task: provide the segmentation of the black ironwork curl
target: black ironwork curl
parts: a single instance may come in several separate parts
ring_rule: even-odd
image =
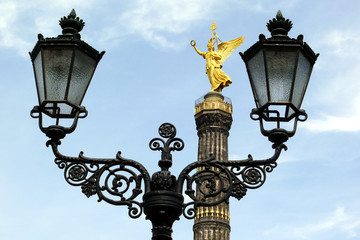
[[[267,173],[271,173],[276,166],[277,166],[277,162],[271,162],[273,163],[269,163],[269,164],[264,166],[264,168]]]
[[[241,176],[245,185],[249,188],[257,188],[263,185],[266,179],[266,175],[263,169],[263,168],[256,166],[250,166],[252,167],[247,167],[243,169]]]
[[[232,184],[226,183],[231,178],[230,173],[226,168],[218,168],[218,164],[212,164],[208,162],[204,166],[202,165],[198,167],[198,171],[192,175],[187,177],[187,190],[191,189],[194,183],[197,187],[198,193],[197,191],[198,196],[190,195],[189,196],[200,204],[201,202],[208,203],[210,199],[215,197],[222,193],[228,192],[231,185]]]
[[[168,140],[166,142],[159,138],[155,138],[151,140],[149,144],[150,149],[156,151],[156,150],[164,152],[169,153],[172,151],[181,151],[184,147],[184,142],[179,138],[172,138]]]
[[[118,196],[122,201],[126,201],[125,193],[130,189],[131,183],[135,183],[136,187],[133,192],[132,196],[128,198],[131,199],[135,198],[134,193],[137,195],[141,193],[140,186],[137,175],[134,171],[132,171],[121,164],[119,165],[110,165],[103,168],[102,169],[99,174],[99,179],[106,170],[108,174],[105,174],[104,184],[99,188],[103,191],[105,191],[114,196]],[[121,174],[126,174],[127,172],[131,176],[126,176]],[[116,167],[112,170],[111,167]]]
[[[116,158],[112,159],[105,159],[89,158],[84,156],[83,152],[80,152],[79,157],[71,157],[63,155],[58,151],[58,146],[61,142],[57,140],[49,140],[47,145],[52,147],[55,157],[56,155],[55,162],[60,169],[64,169],[64,178],[70,185],[77,186],[81,186],[83,193],[88,197],[96,194],[98,197],[98,202],[103,200],[114,205],[128,205],[128,213],[131,218],[139,218],[143,212],[141,203],[135,200],[143,191],[148,192],[150,191],[150,177],[146,169],[138,162],[128,159],[122,157],[120,152],[117,153]],[[142,186],[142,181],[145,184]]]
[[[201,161],[194,162],[188,165],[179,175],[176,188],[177,192],[181,193],[185,182],[186,182],[185,193],[193,200],[183,206],[188,209],[184,210],[184,216],[187,218],[193,218],[197,215],[192,213],[196,210],[198,206],[213,206],[225,201],[227,202],[232,192],[233,178],[231,171],[219,161],[215,160],[214,156],[210,156],[208,159]],[[195,187],[198,191],[196,193]],[[191,172],[195,171],[195,173]]]
[[[263,160],[254,160],[250,154],[247,159],[234,161],[218,161],[212,156],[206,160],[195,162],[190,164],[180,173],[177,184],[177,191],[182,193],[183,184],[186,182],[185,194],[189,196],[193,200],[183,206],[187,207],[193,205],[194,211],[199,206],[213,206],[225,201],[226,203],[231,195],[239,200],[245,195],[248,189],[255,189],[260,187],[266,182],[266,173],[270,173],[277,165],[276,161],[283,149],[287,149],[286,145],[280,143],[276,143],[272,146],[275,150],[274,155],[270,158]],[[186,218],[194,218],[190,211]],[[198,194],[196,195],[196,191],[194,185],[198,186]],[[197,170],[194,174],[191,172]],[[184,217],[186,212],[184,211]]]
[[[159,131],[160,136],[168,139],[154,138],[149,143],[150,149],[162,152],[159,164],[161,171],[154,173],[151,179],[146,169],[139,163],[130,159],[123,158],[119,151],[114,159],[92,158],[85,157],[83,152],[79,153],[78,157],[71,157],[63,155],[58,151],[58,146],[62,143],[57,138],[53,138],[47,142],[47,146],[51,146],[55,156],[55,162],[59,168],[64,170],[64,179],[73,186],[81,186],[82,192],[88,197],[98,195],[98,202],[103,200],[114,205],[128,205],[128,213],[131,218],[139,218],[144,211],[148,217],[154,214],[153,209],[159,205],[156,201],[163,201],[162,193],[170,198],[165,201],[170,201],[169,205],[164,203],[164,207],[177,206],[174,211],[180,210],[179,215],[183,214],[185,218],[191,219],[195,218],[198,206],[212,206],[229,201],[230,196],[240,199],[246,195],[247,189],[254,189],[263,185],[266,179],[266,173],[271,173],[276,166],[276,162],[282,150],[288,148],[281,142],[285,139],[282,132],[274,132],[271,138],[275,152],[272,157],[264,160],[254,160],[250,154],[247,159],[232,161],[220,161],[211,156],[205,160],[193,162],[183,169],[177,178],[168,171],[172,164],[172,151],[181,151],[184,147],[184,143],[180,138],[176,138],[176,128],[171,124],[167,123],[160,126]],[[179,197],[184,192],[191,199],[185,204]],[[148,201],[140,202],[136,199],[142,194],[147,194]]]
[[[164,139],[159,138],[155,138],[150,141],[149,144],[150,149],[154,151],[160,151],[162,152],[161,156],[161,160],[159,162],[159,167],[160,165],[162,171],[168,171],[169,169],[172,165],[172,156],[171,152],[174,151],[180,151],[184,148],[184,144],[183,140],[179,138],[175,138],[176,134],[176,130],[175,126],[169,123],[163,123],[159,128],[159,135],[164,138],[168,138],[165,143]]]
[[[68,174],[71,180],[74,181],[80,181],[85,179],[87,175],[87,169],[81,164],[74,164],[73,166],[69,168],[69,172]]]
[[[194,219],[196,217],[197,209],[193,206],[195,206],[195,202],[194,201],[186,204],[184,204],[183,211],[183,216],[188,219]]]
[[[184,144],[183,140],[179,138],[175,138],[176,134],[176,130],[175,126],[169,123],[163,123],[159,128],[159,135],[164,138],[168,138],[169,139],[165,142],[163,139],[159,138],[155,138],[150,141],[149,144],[150,149],[156,151],[156,150],[161,151],[166,154],[164,155],[163,153],[164,158],[169,153],[171,157],[170,151],[180,151],[184,148]],[[164,159],[162,158],[162,160],[166,160]]]
[[[175,136],[176,134],[176,130],[175,126],[169,123],[166,123],[162,124],[159,128],[159,135],[164,138],[171,138]]]
[[[94,173],[99,170],[99,165],[97,164],[87,164],[80,162],[72,162],[56,157],[55,159],[55,163],[57,164],[60,169],[64,169],[64,177],[65,179],[70,185],[75,186],[79,186],[83,184],[91,178],[91,176],[88,177],[89,173],[95,174]]]
[[[133,202],[133,205],[129,206],[128,209],[128,215],[132,218],[137,218],[141,216],[143,211],[142,204],[137,202]]]
[[[274,155],[270,158],[263,160],[254,160],[249,154],[249,158],[245,160],[234,161],[230,161],[223,163],[230,167],[230,171],[236,176],[240,176],[241,178],[240,182],[250,189],[255,189],[261,187],[265,183],[266,179],[266,173],[271,173],[277,165],[276,161],[280,155],[282,150],[283,149],[287,150],[286,145],[281,143],[277,144],[272,144],[275,151]]]

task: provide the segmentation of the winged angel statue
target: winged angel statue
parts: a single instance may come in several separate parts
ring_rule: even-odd
[[[195,40],[192,40],[190,43],[194,48],[197,53],[202,56],[206,59],[206,73],[208,76],[211,86],[212,86],[211,91],[221,92],[223,88],[228,86],[233,82],[230,78],[225,72],[221,70],[222,68],[222,63],[230,56],[232,52],[242,44],[245,38],[246,37],[240,37],[231,41],[225,42],[221,42],[218,36],[215,32],[216,26],[214,21],[211,27],[212,31],[213,31],[212,36],[207,45],[208,51],[210,52],[201,52],[196,46]],[[218,50],[216,52],[214,46],[217,43]]]

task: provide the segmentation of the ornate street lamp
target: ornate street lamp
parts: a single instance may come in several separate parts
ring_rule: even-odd
[[[295,133],[296,123],[292,131],[287,131],[279,127],[269,131],[264,129],[262,121],[274,121],[278,123],[292,119],[301,120],[300,116],[307,116],[300,107],[316,56],[307,44],[302,42],[302,37],[295,40],[285,36],[291,26],[291,22],[283,18],[280,14],[267,25],[273,36],[269,40],[261,35],[260,40],[242,55],[247,67],[257,107],[252,113],[252,118],[260,120],[262,133],[273,143],[274,155],[266,160],[253,160],[250,154],[246,160],[221,161],[212,154],[205,159],[193,162],[186,166],[176,178],[169,170],[172,165],[172,152],[183,150],[184,142],[176,136],[176,129],[172,124],[166,123],[162,124],[159,129],[160,138],[153,138],[149,144],[150,150],[161,151],[161,159],[158,164],[161,170],[151,175],[141,163],[122,157],[120,151],[113,159],[85,157],[82,152],[76,157],[65,156],[59,152],[60,139],[75,130],[79,118],[87,116],[85,108],[80,105],[99,61],[104,53],[100,53],[81,40],[79,32],[85,24],[77,17],[73,9],[69,16],[61,19],[60,23],[64,33],[56,38],[44,38],[40,35],[39,40],[30,54],[33,63],[39,103],[31,112],[31,116],[39,119],[39,127],[50,139],[46,146],[51,146],[55,157],[55,162],[64,172],[65,181],[74,186],[81,186],[82,192],[88,197],[97,194],[99,202],[103,200],[114,205],[127,205],[130,218],[139,218],[143,212],[152,223],[153,240],[171,240],[173,222],[182,215],[189,219],[195,218],[198,208],[213,206],[229,201],[230,195],[240,200],[246,193],[247,189],[255,189],[263,185],[266,179],[266,173],[271,172],[277,165],[276,161],[285,147],[283,143]],[[55,119],[57,124],[46,127],[43,126],[42,118],[43,114]],[[209,114],[204,114],[197,119],[198,126],[202,126],[203,121],[214,121]],[[74,119],[71,127],[60,126],[59,118]],[[271,109],[273,105],[285,106],[285,112],[281,113]],[[220,93],[210,92],[208,98],[219,98]],[[184,204],[184,193],[192,200]],[[232,119],[226,118],[226,126],[230,127]],[[214,119],[220,118],[220,111],[214,114]],[[201,194],[196,194],[197,189]],[[142,195],[142,200],[137,199]]]
[[[296,39],[289,38],[288,33],[292,27],[292,22],[288,19],[284,18],[279,10],[275,18],[269,21],[267,25],[268,29],[271,33],[271,37],[267,39],[263,34],[259,34],[259,41],[243,53],[240,54],[245,62],[256,105],[257,108],[253,109],[251,114],[251,118],[260,121],[261,132],[266,136],[280,134],[287,138],[295,135],[297,120],[304,121],[308,118],[306,112],[300,108],[309,81],[313,66],[319,54],[314,53],[307,43],[303,42],[303,35],[299,35]],[[288,131],[279,127],[282,122],[288,122],[295,118],[293,129]],[[270,130],[264,128],[263,120],[277,123],[277,128]]]
[[[60,20],[60,24],[63,30],[61,35],[55,38],[44,38],[40,33],[38,36],[38,41],[30,54],[33,65],[38,95],[39,106],[35,107],[33,112],[40,112],[57,119],[57,124],[49,128],[44,128],[40,120],[40,129],[49,136],[56,133],[61,134],[69,133],[75,130],[76,123],[70,128],[61,127],[58,124],[60,118],[73,118],[77,120],[80,117],[84,117],[88,114],[86,110],[81,104],[97,65],[105,52],[100,53],[89,45],[80,39],[80,33],[85,23],[76,16],[75,10],[72,10],[68,17],[64,17]]]

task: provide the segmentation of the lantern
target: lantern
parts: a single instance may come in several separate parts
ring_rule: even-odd
[[[271,38],[265,39],[264,35],[259,35],[259,41],[243,53],[240,53],[245,63],[254,97],[257,109],[253,109],[252,116],[258,115],[258,118],[252,117],[254,119],[261,120],[262,133],[268,136],[270,132],[263,129],[262,120],[270,122],[278,122],[277,129],[280,130],[280,122],[288,122],[295,118],[295,123],[294,130],[288,133],[289,137],[295,133],[297,120],[306,120],[306,114],[304,110],[301,110],[301,104],[305,94],[312,70],[314,64],[319,54],[315,54],[307,44],[303,42],[303,36],[299,35],[297,39],[289,38],[287,35],[292,26],[292,21],[283,17],[279,10],[275,18],[271,20],[267,25],[268,29],[271,33]]]
[[[84,22],[76,16],[75,10],[72,10],[68,17],[64,17],[60,20],[60,24],[63,30],[63,34],[55,38],[45,38],[39,33],[38,41],[30,54],[33,64],[39,103],[39,110],[44,113],[53,118],[74,118],[79,111],[84,108],[80,106],[98,63],[105,52],[100,53],[89,45],[80,39],[80,32],[84,26]]]

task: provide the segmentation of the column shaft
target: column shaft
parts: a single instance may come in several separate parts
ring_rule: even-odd
[[[232,110],[231,103],[224,101],[224,97],[220,93],[214,92],[210,92],[204,96],[204,100],[196,105],[196,110],[195,119],[199,138],[198,147],[198,160],[203,160],[209,158],[212,153],[218,161],[228,161],[228,141],[229,131],[231,127],[232,119]],[[193,229],[194,233],[194,240],[230,240],[229,205],[225,202],[212,207],[199,207],[196,216]]]

